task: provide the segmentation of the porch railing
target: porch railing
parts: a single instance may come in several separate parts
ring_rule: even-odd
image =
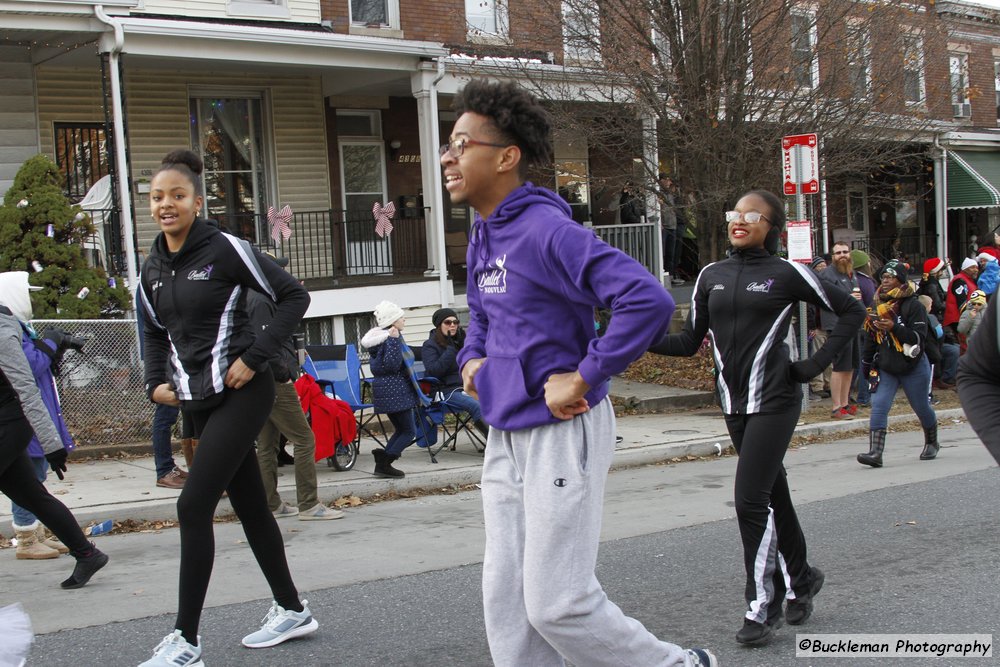
[[[263,251],[290,258],[290,270],[300,279],[338,279],[422,274],[428,267],[425,216],[392,219],[393,231],[384,238],[377,235],[371,214],[347,212],[343,210],[332,209],[319,211],[294,212],[290,225],[292,236],[278,244],[271,237],[266,214],[219,215],[215,218],[233,233],[249,241]]]
[[[639,224],[593,226],[593,230],[599,237],[610,245],[622,251],[638,261],[651,273],[655,273],[657,248],[655,223],[643,223]]]
[[[901,233],[898,248],[910,265],[918,269],[925,259],[937,255],[937,234],[910,234]],[[891,247],[894,237],[888,234],[887,236],[872,236],[855,239],[852,243],[852,247],[865,251],[872,258],[873,263],[882,264],[890,258],[886,256]]]

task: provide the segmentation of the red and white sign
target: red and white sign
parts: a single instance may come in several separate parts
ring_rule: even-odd
[[[791,135],[782,138],[783,185],[783,191],[785,195],[792,195],[797,194],[799,185],[803,194],[815,194],[819,192],[818,144],[817,135],[813,134]]]
[[[789,260],[808,264],[812,261],[813,249],[810,221],[806,220],[793,220],[786,223],[786,246]]]

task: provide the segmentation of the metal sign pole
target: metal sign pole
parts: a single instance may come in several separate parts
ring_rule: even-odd
[[[802,220],[808,219],[805,213],[805,199],[803,191],[804,186],[802,153],[805,149],[800,145],[795,145],[793,149],[793,158],[795,167],[796,201],[796,211],[797,219]],[[808,338],[807,315],[807,306],[805,302],[799,301],[799,359],[808,359]],[[808,382],[803,384],[801,410],[803,414],[808,408],[808,398],[809,386]]]

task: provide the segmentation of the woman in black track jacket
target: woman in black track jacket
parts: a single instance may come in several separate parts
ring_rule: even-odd
[[[150,213],[161,229],[141,270],[140,295],[144,305],[145,377],[147,393],[154,402],[183,406],[186,419],[190,418],[200,443],[177,504],[181,546],[179,608],[174,631],[163,640],[143,667],[202,664],[198,627],[214,559],[213,517],[222,492],[227,493],[275,600],[262,629],[243,638],[243,645],[253,648],[267,647],[316,630],[317,625],[304,601],[300,601],[286,561],[282,536],[268,507],[253,445],[274,404],[274,383],[268,361],[277,355],[282,342],[292,334],[309,304],[309,294],[291,276],[244,241],[222,232],[196,217],[203,204],[202,161],[190,151],[176,151],[167,156],[151,182]],[[247,289],[258,291],[277,302],[277,309],[269,327],[255,336],[246,309]]]
[[[780,200],[768,191],[754,191],[745,195],[726,216],[732,251],[730,258],[703,267],[696,281],[689,317],[682,332],[666,336],[650,351],[671,356],[693,356],[708,335],[714,354],[718,395],[739,460],[735,480],[735,502],[744,550],[748,612],[736,638],[740,644],[765,643],[782,621],[782,600],[788,596],[787,620],[792,624],[802,624],[812,612],[812,598],[823,584],[823,572],[807,564],[805,541],[792,504],[782,462],[801,410],[801,384],[820,374],[841,348],[856,338],[865,310],[847,291],[823,282],[807,267],[774,256],[785,217]],[[791,363],[787,341],[798,301],[805,301],[837,314],[840,319],[824,345],[809,358]]]

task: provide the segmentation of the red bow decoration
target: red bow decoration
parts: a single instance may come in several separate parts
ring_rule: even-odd
[[[381,237],[386,237],[393,229],[391,219],[395,213],[395,208],[393,203],[389,202],[383,207],[379,202],[375,202],[373,206],[373,215],[376,222],[375,232]]]
[[[292,231],[289,225],[292,218],[292,211],[289,205],[285,205],[280,212],[275,210],[273,206],[268,208],[267,217],[270,229],[270,237],[278,244],[280,235],[286,241],[291,237]]]

